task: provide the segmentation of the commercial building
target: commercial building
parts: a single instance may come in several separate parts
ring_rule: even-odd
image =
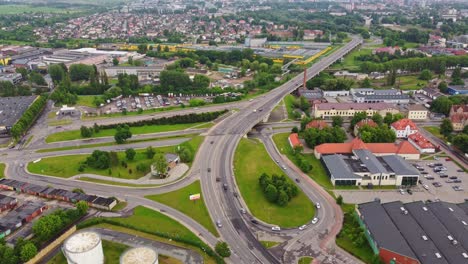
[[[313,110],[312,116],[316,118],[330,118],[334,116],[339,116],[352,118],[355,114],[359,112],[366,112],[367,116],[371,116],[376,113],[378,113],[384,117],[387,113],[395,114],[399,112],[393,105],[385,103],[320,103],[314,105]]]
[[[379,103],[379,102],[395,104],[408,104],[410,100],[410,99],[409,95],[404,94],[394,95],[381,95],[377,94],[371,95],[365,95],[358,93],[357,93],[353,95],[353,100],[358,103]]]
[[[407,118],[405,118],[397,121],[391,124],[390,128],[394,131],[398,139],[399,138],[406,138],[410,135],[415,133],[419,131],[418,130],[417,126],[413,123],[413,121]]]
[[[361,204],[356,208],[356,215],[360,224],[365,230],[366,237],[375,254],[379,256],[384,263],[421,264],[455,264],[468,262],[468,220],[468,212],[463,209],[468,206],[468,202],[461,204],[456,204],[439,201],[426,203],[419,201],[404,204],[398,201],[382,204],[377,200]]]
[[[59,50],[50,55],[46,55],[42,57],[42,61],[48,65],[52,64],[56,64],[63,63],[68,67],[73,64],[97,65],[110,60],[109,56],[105,54],[96,54],[92,53],[75,51],[71,50]]]
[[[120,66],[108,67],[104,69],[104,70],[108,77],[114,78],[118,76],[119,74],[123,74],[136,75],[140,81],[152,80],[160,75],[161,71],[163,71],[165,67],[164,65],[160,65],[160,66]]]
[[[449,85],[447,89],[447,93],[451,95],[463,95],[468,94],[468,84],[464,84],[466,85]]]
[[[363,80],[367,78],[368,78],[368,74],[358,73],[353,73],[346,71],[338,71],[334,73],[334,76],[338,78],[342,78],[353,79],[359,81]]]
[[[93,195],[71,192],[71,191],[44,186],[37,185],[20,181],[8,179],[0,179],[0,189],[16,191],[49,199],[55,199],[73,203],[80,201],[84,201],[88,203],[88,205],[97,208],[106,210],[110,210],[117,204],[117,200],[114,198],[106,198]]]
[[[178,163],[179,165],[180,159],[180,158],[177,154],[169,153],[164,154],[167,165],[166,174],[169,173],[170,170],[177,166]],[[156,166],[151,165],[151,174],[154,176],[160,176],[160,172],[157,171],[155,167]]]
[[[21,117],[24,113],[34,101],[38,96],[18,96],[16,97],[0,97],[0,135],[8,135],[11,128]]]
[[[267,40],[267,38],[253,38],[247,37],[244,42],[244,46],[247,47],[262,47],[266,44]]]
[[[348,155],[352,154],[354,150],[361,149],[366,149],[373,153],[373,154],[377,156],[392,155],[396,155],[400,156],[405,159],[416,160],[420,158],[420,154],[418,150],[412,145],[408,141],[403,141],[399,143],[364,143],[360,138],[354,138],[351,142],[341,143],[326,143],[319,145],[314,148],[314,154],[317,159],[320,159],[322,155],[341,154]]]
[[[391,155],[377,156],[367,149],[354,149],[351,155],[336,154],[328,155],[323,155],[321,159],[333,185],[353,185],[357,186],[366,185],[380,186],[385,185],[394,185],[398,186],[405,185],[417,185],[419,177],[419,172],[402,158],[396,155]]]
[[[435,147],[428,139],[418,132],[415,133],[408,136],[408,142],[409,142],[421,153],[435,153],[436,149]]]
[[[428,113],[429,112],[427,108],[420,104],[413,104],[408,106],[408,119],[415,120],[423,120],[427,119]]]
[[[465,126],[468,125],[468,105],[453,105],[449,113],[449,117],[452,123],[453,129],[455,131],[462,131]]]

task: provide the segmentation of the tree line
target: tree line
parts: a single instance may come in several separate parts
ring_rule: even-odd
[[[15,140],[17,140],[26,132],[36,119],[39,114],[40,114],[47,103],[48,96],[47,94],[43,94],[37,98],[25,112],[17,122],[15,123],[11,129],[11,134]]]
[[[289,180],[283,175],[279,176],[275,174],[271,176],[265,173],[263,173],[259,178],[259,184],[265,196],[268,201],[282,206],[286,206],[291,199],[298,195],[299,191],[296,185]]]

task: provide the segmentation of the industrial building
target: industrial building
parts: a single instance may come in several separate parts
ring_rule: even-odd
[[[17,191],[49,199],[54,199],[61,200],[67,202],[75,203],[79,201],[84,201],[88,203],[88,205],[97,208],[106,210],[110,210],[117,204],[117,200],[114,198],[106,198],[93,195],[84,194],[80,193],[76,193],[66,190],[32,184],[20,181],[8,179],[0,179],[0,189]]]
[[[439,201],[426,203],[419,201],[404,204],[399,201],[381,204],[379,200],[358,205],[356,209],[356,215],[360,224],[365,230],[365,234],[373,251],[386,263],[417,264],[451,264],[468,263],[468,209],[468,202],[456,204]]]
[[[17,84],[19,84],[23,79],[21,74],[19,73],[0,73],[0,81],[6,81],[16,85]]]
[[[377,156],[367,149],[354,149],[351,155],[335,154],[322,156],[321,160],[329,176],[331,181],[334,186],[338,185],[373,186],[391,185],[400,186],[417,185],[419,177],[419,172],[401,157],[397,155],[391,155]]]
[[[24,113],[34,101],[38,97],[34,95],[35,96],[27,96],[5,97],[0,97],[0,135],[8,135],[10,130],[15,123],[21,118]]]
[[[104,255],[102,245],[102,241],[100,235],[95,232],[86,231],[74,234],[65,241],[62,247],[62,251],[67,260],[68,264],[104,264]]]
[[[160,65],[156,66],[118,66],[108,67],[104,69],[105,72],[108,77],[115,78],[120,74],[124,74],[135,75],[137,76],[139,81],[144,81],[151,80],[155,78],[159,77],[160,73],[164,70],[165,66],[166,65]]]
[[[26,203],[7,213],[7,214],[0,218],[0,239],[5,237],[12,233],[21,227],[25,224],[30,222],[36,217],[43,213],[47,208],[46,204],[39,202],[28,202]]]
[[[133,248],[128,250],[121,255],[120,260],[120,264],[157,264],[159,263],[158,259],[158,255],[154,249],[147,247],[139,247],[137,248]]]
[[[372,88],[354,88],[350,90],[353,97],[353,101],[359,103],[378,103],[380,102],[394,104],[408,104],[410,99],[409,95],[402,94],[400,90],[393,89],[379,90],[375,90]]]
[[[386,103],[318,103],[313,106],[312,116],[316,118],[330,118],[334,116],[339,116],[351,118],[358,112],[366,112],[367,116],[371,116],[376,113],[378,113],[384,117],[387,113],[395,114],[399,112],[393,105]]]
[[[448,86],[447,91],[448,94],[451,95],[464,95],[468,94],[468,84],[464,84],[466,85],[452,85]],[[466,83],[468,83],[468,80],[465,80]]]
[[[59,50],[50,55],[46,55],[42,57],[42,61],[48,65],[52,64],[56,64],[63,63],[68,67],[73,64],[77,64],[96,65],[103,63],[105,61],[110,59],[107,54],[98,54],[69,50]]]

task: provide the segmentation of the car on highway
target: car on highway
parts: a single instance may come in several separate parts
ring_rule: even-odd
[[[278,226],[274,226],[270,229],[273,231],[279,231],[282,229]]]
[[[307,225],[303,225],[299,227],[299,231],[300,229],[301,231],[307,228]]]
[[[246,210],[244,208],[240,208],[240,212],[243,214],[246,214]]]
[[[223,183],[223,188],[225,191],[228,190],[228,186],[227,183]]]
[[[254,113],[258,111],[256,110],[255,108],[253,111]]]
[[[220,182],[221,178],[220,177],[216,177],[216,182]]]
[[[316,206],[316,208],[319,209],[321,208],[320,202],[319,204],[317,201]]]
[[[282,168],[283,170],[287,170],[286,166],[283,165]]]
[[[217,227],[220,228],[222,227],[221,219],[220,221],[219,218],[216,222]]]
[[[258,224],[259,222],[255,219],[251,219],[250,221],[254,224]]]
[[[400,194],[403,195],[406,193],[403,189],[399,189]]]
[[[275,160],[277,164],[278,162],[279,164],[279,160]]]
[[[313,224],[319,223],[318,222],[319,219],[316,217],[315,216],[311,222]]]
[[[211,141],[210,144],[213,144],[214,142],[215,141]]]

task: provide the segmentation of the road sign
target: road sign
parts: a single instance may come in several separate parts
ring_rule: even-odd
[[[189,199],[192,200],[197,200],[201,198],[201,194],[199,192],[198,194],[194,194],[189,196]]]

